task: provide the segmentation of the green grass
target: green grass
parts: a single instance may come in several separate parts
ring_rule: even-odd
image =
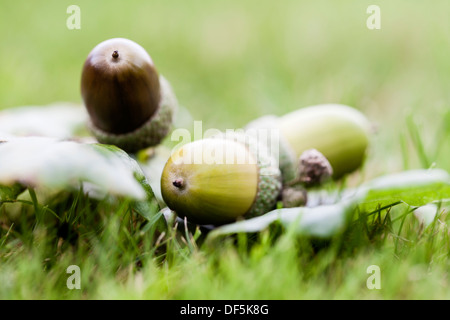
[[[432,2],[377,1],[382,13],[382,30],[368,30],[365,25],[369,1],[224,1],[78,1],[81,11],[81,30],[67,30],[66,25],[68,1],[31,2],[20,0],[0,4],[0,28],[2,35],[0,82],[0,108],[47,104],[57,101],[81,102],[79,86],[82,65],[89,51],[100,41],[113,37],[126,37],[136,41],[147,49],[159,70],[172,84],[180,102],[196,120],[204,120],[203,128],[236,128],[263,114],[282,114],[307,105],[331,102],[353,105],[365,113],[378,126],[364,168],[347,179],[346,184],[353,185],[379,175],[406,169],[436,167],[450,170],[450,61],[448,57],[448,40],[450,36],[449,2],[444,0]],[[69,196],[47,205],[38,200],[20,204],[16,217],[7,217],[5,204],[0,210],[0,299],[393,299],[450,299],[450,235],[448,213],[443,210],[433,224],[424,229],[411,212],[396,208],[383,211],[375,221],[367,220],[367,212],[355,213],[355,222],[328,241],[295,236],[288,231],[275,228],[255,235],[226,239],[211,247],[202,242],[203,235],[191,235],[169,229],[161,237],[151,225],[121,203],[92,203],[84,196]],[[81,290],[68,290],[66,268],[73,263],[81,268]],[[381,289],[367,289],[367,267],[379,265],[381,273]]]
[[[197,248],[193,236],[183,237],[183,232],[176,233],[172,228],[155,246],[141,227],[133,226],[128,212],[117,211],[114,215],[101,215],[97,209],[89,218],[85,217],[76,239],[66,235],[55,235],[56,230],[42,224],[19,232],[16,224],[1,233],[1,268],[2,285],[0,292],[1,298],[28,299],[275,299],[449,299],[448,278],[450,244],[447,214],[440,214],[432,225],[424,229],[410,212],[390,212],[368,223],[366,214],[362,214],[345,230],[328,241],[295,236],[289,232],[273,229],[248,237],[243,235]],[[68,290],[66,268],[73,264],[79,265],[81,272],[81,290]],[[368,289],[366,282],[370,275],[366,269],[372,265],[379,265],[381,274],[381,289]],[[72,232],[76,225],[70,224]]]

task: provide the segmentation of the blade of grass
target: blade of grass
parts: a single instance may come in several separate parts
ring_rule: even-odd
[[[412,115],[410,115],[406,117],[406,122],[409,133],[416,151],[420,161],[423,168],[427,169],[430,167],[431,163],[428,157],[423,143],[421,137],[418,127],[414,120]]]

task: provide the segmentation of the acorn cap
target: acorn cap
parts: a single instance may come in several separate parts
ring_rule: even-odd
[[[172,154],[163,171],[161,182],[161,192],[165,203],[181,217],[187,217],[188,221],[200,224],[222,224],[234,221],[241,217],[247,218],[265,213],[274,207],[281,188],[280,175],[279,169],[270,167],[270,163],[263,159],[259,159],[259,155],[255,153],[244,143],[220,137],[214,137],[186,144]]]
[[[168,133],[176,104],[173,92],[165,79],[159,76],[152,60],[144,48],[131,40],[120,38],[113,38],[100,43],[90,52],[84,64],[81,79],[81,94],[85,105],[90,117],[90,126],[94,134],[100,142],[114,144],[129,152],[133,152],[146,147],[158,144]]]
[[[278,124],[278,117],[274,115],[266,115],[249,122],[245,127],[245,133],[254,137],[261,143],[267,145],[271,143],[271,130],[277,130],[278,132],[277,138],[279,139],[277,147],[270,148],[273,157],[278,161],[278,165],[282,174],[282,179],[284,183],[294,180],[296,177],[296,167],[295,165],[297,158],[295,153],[288,142],[280,132]]]

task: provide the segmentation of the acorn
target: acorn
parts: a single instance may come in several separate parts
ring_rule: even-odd
[[[332,178],[337,180],[361,167],[364,161],[369,144],[371,125],[365,115],[356,109],[349,106],[337,104],[322,104],[299,109],[280,117],[272,116],[266,116],[253,121],[247,125],[245,129],[264,129],[277,128],[280,133],[280,169],[282,170],[284,183],[299,178],[299,158],[306,150],[315,149],[325,156],[332,168]]]
[[[100,143],[113,144],[128,152],[136,152],[145,148],[157,145],[169,133],[177,104],[177,100],[169,83],[164,77],[159,75],[151,58],[144,48],[130,40],[122,38],[114,38],[99,43],[89,54],[84,64],[81,79],[81,93],[84,104],[88,112],[90,120],[89,126],[93,134]]]
[[[274,162],[270,154],[265,151],[265,146],[261,145],[252,137],[235,135],[228,137],[219,135],[214,137],[196,141],[186,144],[173,153],[164,167],[161,179],[161,191],[164,201],[171,210],[175,211],[178,216],[182,218],[186,217],[188,221],[203,225],[220,225],[242,219],[259,216],[275,208],[281,189],[281,172]]]

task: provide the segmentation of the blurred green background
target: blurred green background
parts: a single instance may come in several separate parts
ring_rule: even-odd
[[[190,111],[194,120],[204,120],[203,128],[213,127],[221,129],[241,127],[254,118],[266,114],[281,114],[308,105],[333,102],[351,105],[363,111],[378,129],[366,165],[371,170],[364,170],[366,177],[392,171],[432,165],[450,169],[449,131],[450,85],[450,4],[449,0],[421,1],[367,1],[363,0],[321,1],[239,1],[235,0],[199,1],[164,0],[152,1],[1,1],[0,8],[1,49],[0,54],[0,109],[24,105],[43,105],[58,101],[80,102],[80,76],[83,63],[90,50],[98,43],[111,37],[126,37],[139,43],[150,53],[158,69],[172,84],[181,104]],[[81,30],[69,30],[66,26],[67,6],[77,4],[81,10]],[[369,30],[366,26],[367,6],[377,4],[381,10],[381,30]],[[421,141],[413,140],[414,132],[418,133]]]

